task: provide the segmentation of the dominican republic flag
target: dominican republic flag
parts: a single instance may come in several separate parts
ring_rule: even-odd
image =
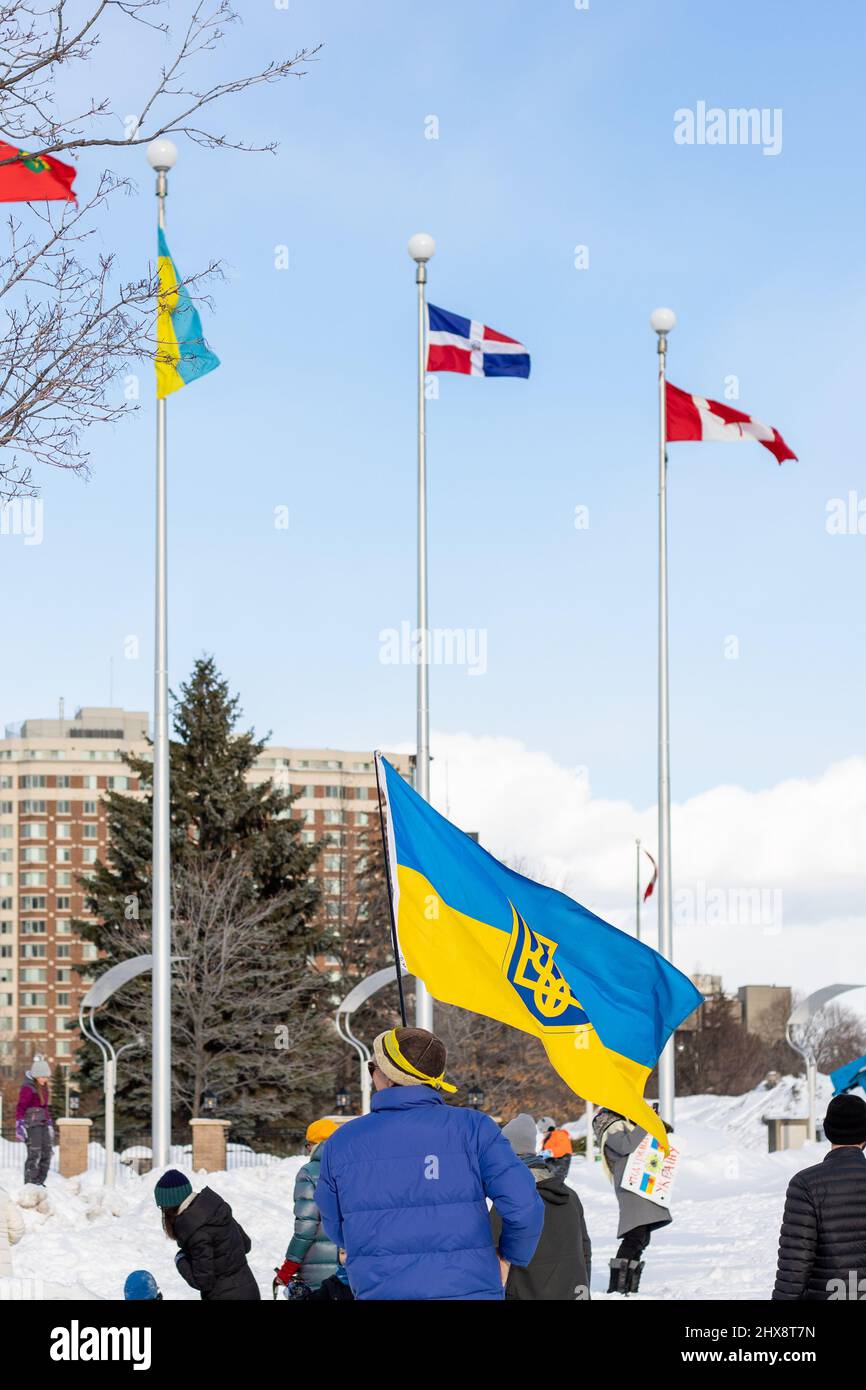
[[[775,456],[780,465],[784,460],[797,458],[777,430],[727,405],[688,393],[666,382],[666,420],[668,441],[706,441],[733,442],[748,438],[756,439]]]
[[[480,323],[428,304],[428,347],[427,370],[432,373],[441,372],[452,372],[477,376],[508,376],[528,378],[530,374],[530,356],[522,344]]]

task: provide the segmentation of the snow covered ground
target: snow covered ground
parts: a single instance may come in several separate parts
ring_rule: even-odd
[[[768,1299],[773,1285],[777,1239],[787,1181],[796,1170],[821,1159],[829,1146],[821,1143],[796,1151],[768,1155],[763,1113],[800,1108],[788,1080],[774,1091],[759,1090],[742,1097],[693,1097],[678,1101],[676,1138],[683,1154],[674,1196],[672,1225],[655,1236],[649,1250],[640,1296],[653,1299]],[[167,1299],[197,1298],[174,1271],[175,1246],[163,1237],[152,1193],[157,1174],[127,1177],[109,1195],[102,1186],[102,1172],[95,1170],[75,1180],[48,1174],[48,1212],[25,1208],[26,1235],[12,1251],[15,1277],[84,1286],[103,1299],[119,1299],[126,1274],[137,1267],[152,1270]],[[217,1174],[193,1176],[194,1188],[210,1185],[228,1200],[254,1243],[250,1260],[264,1297],[269,1299],[274,1266],[281,1263],[290,1232],[294,1175],[304,1159],[300,1156]],[[616,1201],[599,1164],[589,1171],[585,1158],[574,1158],[570,1179],[583,1200],[593,1246],[593,1297],[605,1296],[608,1261],[616,1249]],[[14,1200],[22,1195],[22,1146],[5,1144],[0,1152],[0,1184]]]

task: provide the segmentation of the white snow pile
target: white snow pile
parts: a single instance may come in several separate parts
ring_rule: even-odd
[[[700,1096],[678,1100],[675,1140],[682,1153],[672,1205],[673,1224],[652,1237],[639,1299],[767,1299],[772,1291],[777,1243],[786,1186],[794,1171],[821,1160],[829,1146],[815,1143],[800,1150],[769,1154],[763,1115],[807,1113],[804,1081],[786,1077],[774,1089],[763,1086],[740,1097]],[[102,1165],[73,1180],[50,1173],[42,1196],[23,1186],[23,1145],[6,1143],[0,1151],[0,1187],[22,1206],[27,1233],[12,1251],[14,1278],[0,1298],[58,1296],[55,1291],[40,1292],[39,1280],[73,1287],[67,1296],[76,1297],[84,1291],[104,1299],[120,1299],[126,1274],[138,1267],[151,1270],[167,1300],[198,1298],[174,1270],[175,1245],[164,1237],[153,1195],[157,1173],[136,1174],[128,1163],[114,1189],[104,1188]],[[223,1173],[191,1175],[196,1191],[209,1184],[225,1198],[253,1241],[250,1262],[264,1298],[269,1300],[274,1267],[281,1264],[291,1232],[293,1183],[304,1157],[265,1159],[253,1166],[245,1165]],[[616,1253],[616,1198],[600,1166],[575,1157],[569,1179],[582,1198],[593,1245],[592,1297],[605,1296],[609,1259]],[[829,1097],[829,1081],[819,1076],[819,1118]],[[173,1165],[190,1171],[189,1155],[180,1149],[171,1155]],[[574,1133],[581,1132],[582,1121],[566,1126]]]

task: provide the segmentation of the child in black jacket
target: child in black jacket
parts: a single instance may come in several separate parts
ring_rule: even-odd
[[[250,1238],[233,1216],[230,1206],[208,1186],[196,1195],[185,1175],[176,1170],[168,1170],[155,1187],[155,1200],[162,1213],[163,1227],[168,1238],[175,1240],[180,1248],[175,1260],[178,1271],[187,1283],[206,1301],[255,1301],[262,1297],[246,1258],[251,1248]]]

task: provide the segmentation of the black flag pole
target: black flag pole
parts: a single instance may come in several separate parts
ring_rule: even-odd
[[[382,787],[380,779],[380,753],[376,751],[374,756],[381,836],[386,878],[392,946],[394,952],[402,1027],[407,1027],[407,1018],[403,984],[403,975],[398,944],[390,861],[385,822]]]

